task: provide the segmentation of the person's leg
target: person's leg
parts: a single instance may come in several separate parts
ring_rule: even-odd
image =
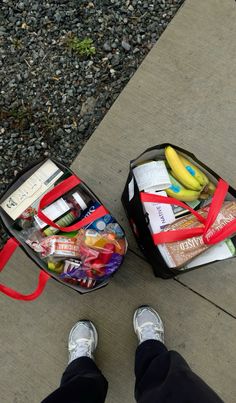
[[[211,388],[192,371],[181,355],[174,351],[168,351],[164,344],[164,328],[160,317],[155,310],[147,306],[143,306],[136,310],[134,317],[134,328],[139,340],[139,345],[136,352],[135,367],[136,382],[135,387],[135,397],[138,403],[222,403],[222,401]]]
[[[41,402],[43,403],[104,403],[106,397],[108,385],[107,381],[100,371],[97,367],[93,359],[93,352],[95,351],[97,344],[97,331],[91,321],[79,321],[72,329],[69,336],[68,349],[69,347],[69,364],[62,377],[60,387]]]

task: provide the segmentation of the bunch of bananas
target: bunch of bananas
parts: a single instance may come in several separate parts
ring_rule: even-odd
[[[171,188],[166,189],[166,193],[170,196],[182,201],[193,201],[199,199],[207,199],[214,194],[215,186],[201,170],[181,155],[177,153],[173,147],[167,146],[165,149],[165,155],[168,165],[170,169],[170,177],[172,184]]]

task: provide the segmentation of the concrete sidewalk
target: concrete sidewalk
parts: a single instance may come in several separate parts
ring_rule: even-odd
[[[236,63],[235,40],[236,33],[235,4],[233,0],[187,0],[183,6],[106,116],[73,164],[75,170],[99,196],[127,230],[130,248],[124,265],[107,288],[85,296],[80,295],[54,281],[50,281],[42,297],[32,303],[22,303],[1,297],[1,339],[0,354],[2,363],[0,380],[1,400],[7,403],[37,403],[57,386],[67,361],[66,345],[68,332],[75,321],[85,317],[93,320],[98,327],[100,338],[97,361],[109,381],[108,403],[133,403],[133,359],[137,340],[132,331],[132,313],[139,304],[148,303],[158,309],[165,322],[167,346],[180,352],[199,375],[214,388],[227,403],[235,403],[236,389],[235,381],[236,365],[235,341],[236,337],[236,299],[235,295],[236,275],[235,261],[214,264],[179,277],[175,280],[157,280],[137,248],[129,229],[120,200],[128,171],[128,162],[149,146],[168,141],[188,148],[236,187],[235,170],[236,128]],[[36,281],[36,268],[22,252],[18,252],[1,276],[3,282],[21,291],[30,292]]]

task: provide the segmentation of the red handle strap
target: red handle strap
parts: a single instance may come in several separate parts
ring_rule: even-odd
[[[236,218],[229,223],[225,225],[222,229],[218,231],[212,236],[205,234],[203,235],[203,239],[206,244],[213,245],[222,241],[226,239],[236,233]]]
[[[216,218],[219,213],[225,198],[227,194],[229,185],[221,179],[220,180],[214,194],[210,208],[208,214],[206,221],[204,234],[203,235],[203,242],[207,244],[212,241],[207,235],[207,233],[214,222]],[[226,236],[224,236],[225,230],[225,228],[222,228],[221,233],[222,233],[224,238],[222,240],[226,238]],[[216,235],[219,236],[219,234],[215,234],[213,238],[213,243],[217,243],[214,240],[216,236]]]
[[[100,218],[109,213],[107,209],[103,206],[98,207],[97,209],[88,216],[84,218],[78,222],[70,226],[66,227],[62,227],[58,225],[51,220],[43,213],[42,209],[79,184],[81,181],[77,176],[73,175],[66,179],[61,182],[50,191],[44,195],[40,201],[38,209],[38,217],[47,224],[64,232],[69,232],[81,229],[83,227]]]
[[[43,209],[44,208],[60,197],[64,194],[80,184],[81,180],[75,175],[71,175],[71,176],[65,179],[58,184],[48,192],[41,198],[39,206],[39,210]]]
[[[142,202],[155,202],[165,204],[177,205],[184,208],[188,210],[194,215],[195,215],[198,220],[204,224],[205,224],[206,219],[203,217],[196,211],[186,204],[174,198],[170,197],[161,196],[148,193],[140,192],[140,197]]]
[[[229,185],[220,178],[206,219],[186,204],[171,197],[159,196],[141,192],[140,197],[142,202],[155,202],[181,206],[187,210],[188,210],[203,224],[202,227],[194,228],[190,228],[157,233],[152,236],[155,244],[165,243],[179,241],[196,236],[203,235],[203,241],[207,244],[215,244],[225,239],[236,232],[236,218],[212,235],[208,233],[220,210],[227,194]]]
[[[25,301],[29,301],[38,298],[44,289],[47,281],[49,280],[50,276],[50,275],[42,270],[40,270],[39,276],[38,285],[36,289],[33,293],[25,295],[25,294],[20,293],[9,287],[3,284],[0,284],[0,291],[6,295],[14,299]],[[10,238],[0,252],[0,272],[4,267],[5,265],[16,249],[19,245],[18,241],[13,238]]]
[[[35,299],[39,297],[43,291],[46,285],[46,284],[50,277],[50,275],[42,270],[40,270],[38,282],[38,285],[36,289],[33,293],[25,295],[16,291],[13,289],[2,284],[0,284],[0,291],[4,293],[6,295],[14,299],[24,301],[30,301]]]
[[[19,242],[15,239],[10,237],[0,252],[0,272],[4,268],[6,264],[14,252],[17,247],[19,246]]]

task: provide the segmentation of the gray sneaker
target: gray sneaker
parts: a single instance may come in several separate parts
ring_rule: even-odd
[[[143,305],[138,308],[134,313],[133,322],[134,330],[139,340],[139,344],[147,340],[152,339],[160,341],[164,344],[164,328],[163,323],[158,313],[151,307],[147,305]]]
[[[91,321],[87,320],[82,320],[77,322],[71,330],[69,336],[68,342],[69,358],[69,363],[75,359],[84,356],[91,358],[93,358],[93,354],[97,346],[98,338],[97,330]]]

